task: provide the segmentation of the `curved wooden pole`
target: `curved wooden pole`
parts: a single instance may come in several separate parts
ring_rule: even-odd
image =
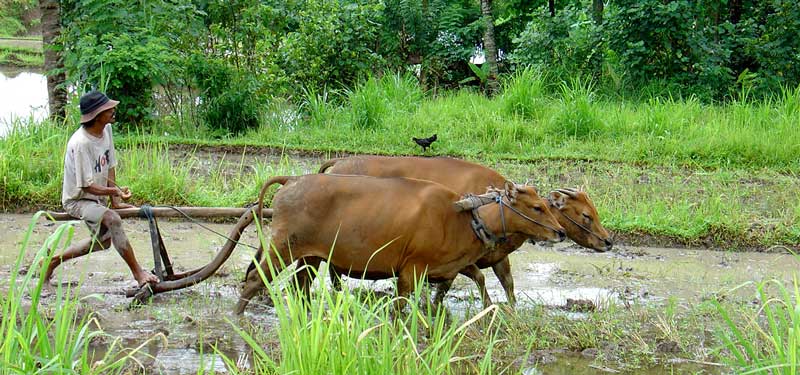
[[[155,294],[184,288],[192,286],[203,281],[215,273],[228,258],[232,253],[244,230],[254,220],[253,210],[247,210],[241,217],[231,232],[229,233],[228,238],[222,248],[211,262],[202,268],[184,273],[185,277],[175,280],[162,281],[156,284],[144,286],[138,289],[126,291],[126,295],[129,297],[145,298]],[[150,290],[142,295],[142,292],[147,289]]]

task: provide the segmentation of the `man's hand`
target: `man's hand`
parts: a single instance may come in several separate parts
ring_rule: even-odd
[[[119,195],[123,200],[127,200],[131,198],[132,194],[129,188],[130,187],[124,186],[119,188],[121,192],[121,194]]]
[[[128,187],[115,187],[116,191],[111,197],[111,205],[113,209],[134,208],[135,206],[122,202],[128,199],[133,195]]]

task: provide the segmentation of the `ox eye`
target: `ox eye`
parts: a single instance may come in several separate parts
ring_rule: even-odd
[[[588,221],[592,221],[592,219],[590,215],[584,213],[583,215],[582,213],[583,218]]]
[[[540,207],[536,206],[532,208],[534,209],[534,211],[538,212],[542,212],[542,209]]]

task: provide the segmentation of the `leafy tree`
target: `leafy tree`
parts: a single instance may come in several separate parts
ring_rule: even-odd
[[[198,14],[194,12],[194,7],[189,0],[131,2],[120,0],[63,0],[62,5],[66,28],[63,34],[65,64],[70,81],[81,87],[103,88],[112,97],[122,101],[117,112],[119,121],[129,125],[140,124],[149,119],[153,109],[153,89],[155,85],[165,84],[174,77],[182,76],[183,59],[178,48],[173,48],[172,43],[181,43],[181,37],[174,37],[191,29]]]
[[[384,22],[381,37],[381,52],[394,69],[405,69],[419,64],[420,81],[425,85],[437,86],[440,82],[447,84],[454,84],[472,74],[467,64],[470,58],[474,54],[476,46],[480,44],[483,27],[480,10],[476,2],[469,0],[446,1],[442,0],[387,0],[383,18]]]
[[[604,52],[602,30],[592,19],[587,6],[576,7],[571,4],[556,13],[555,17],[550,16],[549,8],[540,7],[524,31],[514,40],[515,46],[510,58],[513,62],[522,66],[537,66],[552,73],[564,80],[575,75],[587,75],[598,76],[600,71],[602,59]]]

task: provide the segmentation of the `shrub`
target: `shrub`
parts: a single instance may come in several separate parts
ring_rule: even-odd
[[[260,92],[261,85],[257,79],[251,75],[239,72],[219,59],[210,59],[197,55],[192,58],[190,66],[190,73],[200,90],[200,105],[199,112],[204,121],[211,129],[220,130],[224,133],[240,133],[248,129],[256,129],[259,125],[259,117],[261,97]]]
[[[515,48],[510,57],[511,61],[522,66],[538,66],[555,72],[558,77],[565,79],[577,73],[590,74],[596,77],[600,72],[604,49],[601,31],[592,19],[586,7],[579,8],[569,5],[552,17],[546,13],[546,8],[541,8],[524,30],[514,41]]]

